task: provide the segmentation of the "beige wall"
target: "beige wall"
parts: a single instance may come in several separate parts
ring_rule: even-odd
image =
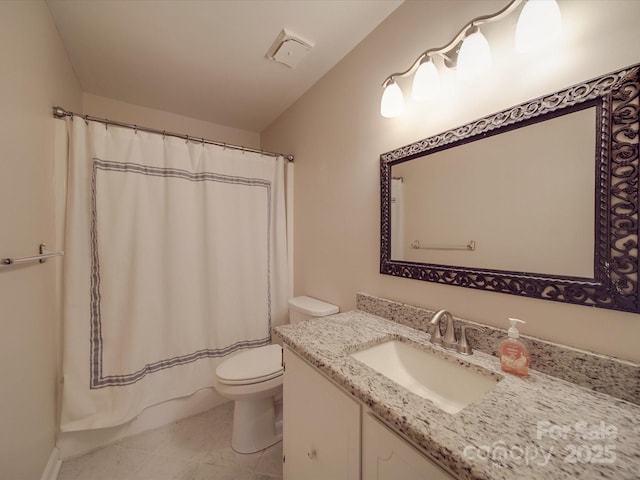
[[[34,255],[41,241],[55,249],[53,152],[54,124],[50,108],[57,103],[71,109],[81,109],[82,99],[80,88],[44,1],[0,1],[0,106],[0,257]],[[0,270],[0,320],[2,331],[0,338],[0,478],[15,480],[39,480],[54,446],[57,420],[56,395],[56,351],[57,347],[56,270],[60,260],[54,259],[42,264],[33,264]]]
[[[379,275],[379,158],[380,154],[524,101],[640,61],[638,50],[630,46],[640,44],[640,34],[636,19],[640,17],[640,2],[575,0],[561,2],[566,39],[549,53],[517,58],[511,44],[517,16],[491,25],[483,31],[493,47],[494,64],[491,76],[482,84],[455,87],[446,102],[426,107],[411,107],[403,118],[385,119],[379,115],[381,84],[387,75],[406,69],[422,51],[448,42],[471,18],[500,10],[505,1],[481,0],[475,1],[407,1],[262,134],[262,148],[293,153],[296,161],[295,206],[295,294],[309,294],[340,305],[342,310],[354,309],[356,292],[361,291],[432,309],[446,308],[458,316],[496,326],[507,327],[507,317],[514,316],[528,320],[523,332],[573,346],[639,361],[640,315],[577,306]],[[411,83],[401,80],[401,87],[408,93]]]
[[[260,136],[258,132],[253,132],[225,126],[195,119],[164,111],[131,104],[87,93],[83,93],[84,108],[82,113],[98,117],[126,123],[130,123],[160,130],[218,141],[253,148],[260,148]]]

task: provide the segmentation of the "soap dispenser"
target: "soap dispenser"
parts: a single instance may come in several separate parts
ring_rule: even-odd
[[[530,360],[529,354],[526,346],[519,338],[519,332],[517,328],[517,323],[527,323],[522,320],[514,318],[509,318],[511,325],[508,331],[508,338],[502,341],[499,346],[499,356],[502,370],[522,377],[527,377]]]

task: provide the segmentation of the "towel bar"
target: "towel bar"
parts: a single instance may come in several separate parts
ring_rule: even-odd
[[[15,258],[11,258],[7,257],[0,260],[0,266],[11,266],[17,264],[38,261],[43,264],[48,258],[59,256],[63,256],[64,252],[60,251],[58,252],[54,252],[45,250],[46,244],[42,243],[39,247],[39,254],[32,256]]]
[[[472,240],[465,245],[421,245],[419,240],[415,240],[410,246],[410,248],[415,249],[421,249],[444,250],[458,250],[475,251],[476,247],[476,242]]]

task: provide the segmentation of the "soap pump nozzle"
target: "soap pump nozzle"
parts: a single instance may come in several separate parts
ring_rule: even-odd
[[[517,323],[525,324],[526,322],[522,320],[515,318],[509,318],[510,323],[511,321],[511,326],[508,330],[508,336],[511,338],[519,338],[519,332],[517,328]]]

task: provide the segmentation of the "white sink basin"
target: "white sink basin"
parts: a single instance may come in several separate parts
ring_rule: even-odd
[[[497,383],[498,379],[491,375],[486,375],[461,365],[442,358],[436,354],[416,348],[400,341],[392,340],[354,353],[350,356],[418,395],[433,402],[439,408],[449,413],[456,413],[479,398]]]

